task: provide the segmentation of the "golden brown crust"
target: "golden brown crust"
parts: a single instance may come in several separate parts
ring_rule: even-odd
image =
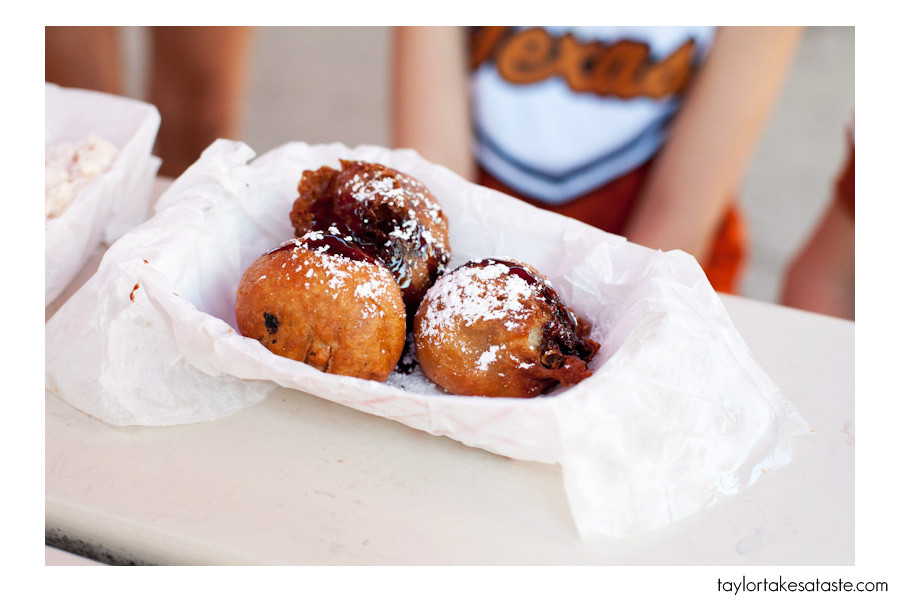
[[[325,166],[315,171],[305,170],[298,185],[298,196],[289,215],[297,236],[312,230],[330,231],[341,236],[348,235],[382,261],[392,273],[400,286],[410,314],[414,311],[424,294],[444,268],[450,257],[448,224],[439,204],[426,187],[410,176],[377,163],[341,160],[341,171]]]
[[[312,204],[318,198],[329,196],[334,185],[335,176],[340,172],[330,167],[324,166],[315,171],[304,171],[298,186],[298,197],[293,206],[290,215],[290,219],[295,231],[295,235],[300,236],[315,229],[313,222]]]
[[[353,260],[309,247],[301,240],[295,240],[258,258],[244,273],[237,292],[236,319],[241,334],[258,340],[276,354],[309,364],[322,371],[384,382],[397,363],[405,341],[405,312],[399,287],[387,269],[375,262]]]
[[[588,364],[600,345],[585,336],[587,325],[562,305],[543,277],[530,266],[509,261],[491,259],[467,264],[442,277],[428,293],[417,311],[414,321],[414,337],[418,362],[428,377],[449,392],[461,395],[518,397],[532,397],[547,391],[558,384],[572,385],[591,375]]]

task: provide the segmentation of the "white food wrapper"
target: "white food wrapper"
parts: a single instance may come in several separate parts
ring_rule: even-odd
[[[790,436],[808,430],[805,423],[756,363],[696,261],[684,252],[654,252],[602,231],[473,184],[407,150],[290,143],[253,160],[254,152],[242,143],[219,140],[159,198],[155,217],[122,237],[106,252],[98,271],[46,324],[46,387],[78,408],[114,425],[169,425],[218,419],[261,401],[277,385],[296,389],[508,457],[559,464],[574,521],[583,537],[633,535],[659,528],[738,492],[765,472],[790,461]],[[575,386],[530,400],[452,396],[441,391],[417,371],[410,375],[392,374],[386,384],[329,374],[271,353],[261,343],[238,334],[234,314],[236,289],[243,272],[256,258],[293,236],[289,215],[302,171],[328,165],[338,168],[340,158],[383,163],[421,180],[440,201],[450,224],[452,267],[471,259],[504,256],[526,261],[547,275],[565,302],[594,325],[591,337],[603,344],[591,365],[595,374]]]
[[[146,220],[150,213],[154,180],[161,160],[151,154],[160,123],[159,111],[152,105],[135,100],[88,90],[66,88],[45,82],[45,142],[51,144],[65,142],[77,144],[96,133],[116,146],[118,154],[109,170],[91,179],[59,217],[45,220],[45,305],[50,304],[74,278],[101,243],[111,243],[128,230]]]

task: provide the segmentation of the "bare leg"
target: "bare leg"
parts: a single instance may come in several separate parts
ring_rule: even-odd
[[[123,86],[119,33],[117,27],[47,26],[45,30],[45,81],[68,87],[85,88],[115,94],[122,94]]]
[[[198,158],[201,152],[217,138],[235,138],[239,134],[244,104],[244,95],[250,63],[249,49],[253,32],[250,27],[154,27],[150,82],[150,100],[160,111],[162,119],[157,145],[157,154],[164,160],[159,173],[167,176],[176,177]]]

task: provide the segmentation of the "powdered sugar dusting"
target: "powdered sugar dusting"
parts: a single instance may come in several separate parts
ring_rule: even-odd
[[[293,270],[300,275],[305,287],[309,288],[310,284],[327,287],[332,293],[332,297],[336,299],[344,294],[351,294],[362,301],[362,309],[359,318],[385,317],[384,308],[400,311],[404,310],[402,304],[397,295],[391,293],[391,287],[397,284],[388,270],[371,263],[354,260],[341,254],[329,253],[330,245],[311,246],[304,243],[306,241],[316,241],[326,239],[321,231],[311,231],[286,243],[295,246],[291,249]],[[389,306],[383,306],[385,302],[389,302]]]
[[[426,295],[424,303],[425,307],[419,334],[439,338],[447,332],[461,326],[470,326],[479,321],[501,320],[509,331],[528,318],[527,301],[535,296],[536,291],[534,287],[518,276],[510,275],[508,267],[502,263],[491,262],[481,267],[464,265],[439,279]],[[491,357],[481,357],[487,360]]]
[[[444,395],[448,394],[427,377],[418,365],[412,372],[407,374],[394,370],[389,376],[386,382],[389,385],[413,393],[432,395]]]
[[[374,299],[379,297],[385,293],[385,287],[382,282],[375,280],[370,280],[357,286],[354,292],[356,297]]]
[[[498,350],[500,350],[500,346],[496,345],[492,345],[487,351],[483,352],[476,362],[476,367],[482,371],[486,371],[489,365],[496,360]]]

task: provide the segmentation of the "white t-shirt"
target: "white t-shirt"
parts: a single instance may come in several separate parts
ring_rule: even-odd
[[[597,188],[645,162],[656,153],[664,139],[668,123],[679,106],[682,92],[707,52],[714,35],[714,27],[531,27],[509,29],[480,50],[490,56],[477,65],[470,80],[477,158],[482,167],[500,181],[526,195],[553,204],[560,204]]]

